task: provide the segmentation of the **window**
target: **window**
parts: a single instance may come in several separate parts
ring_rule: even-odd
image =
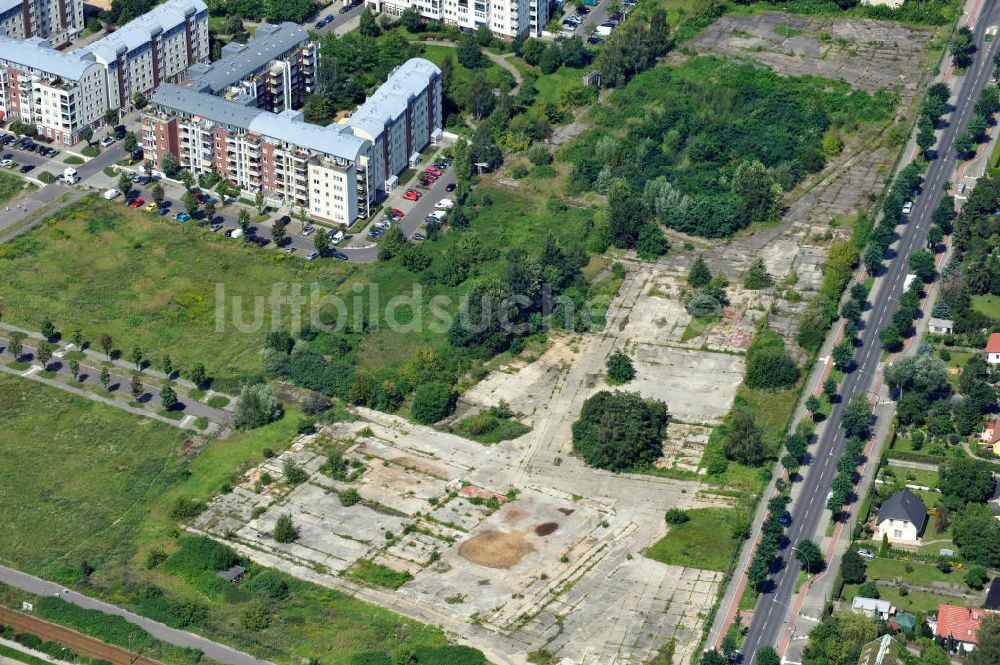
[[[894,530],[893,535],[894,538],[901,539],[902,537],[902,531],[900,530]]]

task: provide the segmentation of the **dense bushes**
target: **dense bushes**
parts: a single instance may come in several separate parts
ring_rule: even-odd
[[[819,348],[828,333],[830,325],[836,316],[839,299],[857,264],[859,256],[856,246],[851,242],[840,241],[832,244],[823,267],[823,275],[819,291],[806,307],[800,316],[797,337],[798,344],[807,350],[814,351]]]
[[[748,350],[746,356],[746,373],[744,379],[746,385],[752,388],[769,389],[780,389],[794,385],[799,378],[799,369],[795,361],[785,349],[784,342],[780,336],[772,331],[767,330],[763,333],[757,335]]]
[[[668,420],[667,405],[660,400],[645,400],[636,393],[600,391],[585,401],[579,418],[572,426],[574,448],[588,464],[605,469],[620,471],[651,464],[662,455],[663,440]]]
[[[852,92],[848,86],[814,79],[789,79],[753,65],[728,63],[700,56],[679,67],[658,67],[637,76],[628,86],[614,93],[608,105],[596,109],[596,125],[629,128],[620,136],[593,129],[564,151],[564,157],[573,164],[569,185],[571,191],[595,190],[603,194],[616,178],[622,178],[641,196],[646,213],[667,226],[688,233],[711,237],[728,236],[752,221],[771,218],[780,213],[781,190],[790,189],[807,174],[823,169],[822,137],[858,122],[884,122],[893,116],[891,95]]]
[[[415,390],[412,408],[412,414],[415,421],[424,424],[432,424],[448,416],[454,410],[455,396],[449,385],[437,381],[420,384]]]

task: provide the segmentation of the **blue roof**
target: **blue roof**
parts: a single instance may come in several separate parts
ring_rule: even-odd
[[[92,55],[76,51],[66,52],[53,49],[48,41],[35,36],[25,40],[14,39],[0,34],[0,59],[23,67],[27,69],[43,72],[69,80],[76,81],[82,77],[87,68],[95,63]]]

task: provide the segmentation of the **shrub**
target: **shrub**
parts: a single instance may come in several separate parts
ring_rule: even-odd
[[[171,509],[170,516],[176,520],[184,520],[194,518],[206,509],[205,504],[196,500],[183,497],[178,497]]]
[[[668,524],[677,525],[687,522],[690,518],[688,514],[684,511],[676,508],[667,509],[665,516],[665,520]]]
[[[360,495],[355,488],[348,488],[339,492],[338,497],[342,506],[349,507],[357,504],[362,500]]]
[[[275,526],[273,534],[274,540],[279,543],[290,543],[298,538],[298,533],[292,519],[291,515],[286,513],[281,515],[278,519]]]
[[[573,448],[582,455],[588,464],[601,468],[618,471],[652,463],[662,455],[662,444],[668,420],[667,404],[658,400],[645,400],[636,393],[600,391],[585,401],[579,418],[572,426]]]
[[[630,357],[619,348],[609,356],[606,365],[609,383],[616,384],[621,384],[632,380],[635,376],[635,371]]]
[[[255,575],[242,583],[242,588],[255,596],[259,596],[274,600],[279,600],[285,598],[289,592],[289,585],[287,580],[283,574],[273,570],[266,570]]]
[[[300,484],[308,480],[309,474],[290,460],[285,460],[283,467],[283,474],[287,483],[292,486]]]
[[[415,390],[412,409],[412,414],[415,421],[424,424],[432,424],[450,415],[454,409],[455,401],[455,396],[450,387],[443,382],[433,381],[418,386]]]
[[[262,426],[280,418],[283,413],[283,409],[269,387],[263,384],[244,386],[240,393],[233,424],[239,429],[250,429]]]

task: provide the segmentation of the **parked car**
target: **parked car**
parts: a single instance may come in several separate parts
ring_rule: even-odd
[[[862,548],[857,550],[857,554],[864,559],[870,560],[876,558],[875,553],[867,549]]]
[[[305,259],[310,261],[315,259],[319,257],[319,253],[315,251],[313,251],[308,253],[305,257]]]
[[[169,214],[170,210],[168,207],[163,207],[159,209],[158,213],[160,216],[164,216],[168,214]]]
[[[217,222],[210,225],[210,231],[214,233],[217,232],[223,228],[223,224]]]
[[[442,199],[435,204],[436,209],[448,210],[452,209],[454,205],[454,201],[450,199]]]
[[[406,215],[402,210],[395,208],[391,208],[390,215],[394,218],[402,218]]]
[[[29,164],[25,164],[20,167],[19,172],[23,174],[27,173],[33,170],[34,166]]]
[[[103,195],[106,200],[113,200],[118,197],[122,194],[119,190],[113,188],[105,191]]]
[[[421,197],[420,193],[412,189],[408,189],[404,194],[404,199],[412,201],[417,201]]]
[[[421,233],[415,233],[412,237],[413,240],[418,241],[422,241],[426,239],[425,235]]]
[[[425,173],[429,173],[439,177],[443,174],[443,171],[435,167],[431,166],[425,169]]]
[[[15,166],[15,162],[12,159],[6,158],[0,161],[0,166],[7,168],[12,168]]]
[[[779,518],[779,522],[783,525],[787,526],[791,524],[792,520],[791,514],[786,510],[782,514]]]
[[[452,192],[456,189],[457,185],[456,183],[449,183],[445,188],[447,192]]]
[[[159,205],[155,202],[151,202],[146,206],[146,210],[152,212],[158,211],[160,209]]]
[[[258,247],[263,247],[269,244],[270,240],[266,238],[258,237],[257,237],[255,241],[254,241]]]
[[[114,136],[108,135],[103,138],[100,142],[101,147],[107,147],[114,143],[116,139]]]
[[[179,213],[177,216],[177,221],[181,223],[183,223],[191,219],[191,215],[187,213]]]
[[[306,237],[313,233],[315,229],[313,225],[306,225],[301,232],[301,236]]]
[[[908,215],[911,213],[913,205],[911,201],[906,201],[903,206],[902,211],[903,215]]]

